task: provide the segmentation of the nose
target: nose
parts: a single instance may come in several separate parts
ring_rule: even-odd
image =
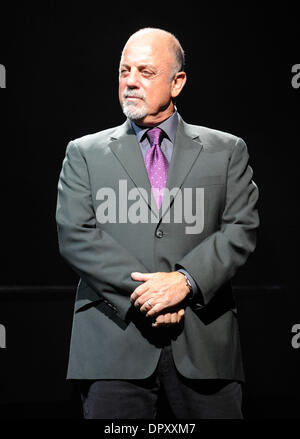
[[[137,88],[139,86],[138,77],[138,73],[136,69],[132,68],[126,79],[127,79],[127,86],[131,88]]]

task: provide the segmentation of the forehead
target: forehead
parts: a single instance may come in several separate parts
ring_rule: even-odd
[[[159,67],[161,64],[170,63],[172,57],[167,45],[164,45],[157,40],[143,38],[145,39],[134,39],[131,41],[129,40],[125,46],[121,58],[121,64],[124,63],[131,65],[147,64],[151,64]]]

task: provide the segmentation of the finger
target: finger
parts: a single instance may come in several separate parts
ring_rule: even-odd
[[[151,310],[155,303],[155,300],[152,293],[146,293],[142,295],[138,300],[140,304],[140,311],[142,312],[146,312],[146,313]]]
[[[159,327],[166,327],[171,326],[178,323],[177,320],[178,316],[176,315],[179,313],[175,312],[177,313],[168,313],[163,315],[159,315],[156,320],[154,324],[151,325],[155,327],[161,326]]]
[[[132,279],[139,281],[145,281],[151,278],[155,273],[144,273],[136,272],[132,272],[131,275]]]
[[[131,294],[130,299],[131,302],[134,302],[145,294],[149,289],[149,287],[146,282],[145,284],[141,285]],[[144,303],[144,301],[142,300],[138,302],[140,303]]]
[[[171,313],[167,313],[167,314],[162,315],[162,317],[160,321],[159,322],[160,326],[166,326],[170,325],[171,321]]]
[[[144,285],[146,284],[142,284],[133,291],[130,297],[131,300],[134,301],[146,290],[147,286]]]
[[[161,302],[161,295],[158,291],[153,291],[152,288],[147,288],[144,293],[139,296],[137,300],[141,311],[149,312],[155,306]],[[159,311],[155,310],[152,314],[153,315]],[[150,301],[150,305],[146,303],[148,302],[146,301]]]
[[[169,324],[171,321],[171,313],[168,313],[164,315],[164,322],[165,324]]]
[[[185,312],[185,311],[184,309],[180,309],[177,313],[178,324],[180,322],[184,316]]]
[[[165,325],[164,320],[164,315],[159,315],[156,319],[154,323],[152,323],[153,328],[154,327],[163,326]]]
[[[176,313],[172,313],[171,316],[171,323],[173,324],[178,322],[179,316],[177,312]]]
[[[166,306],[165,304],[161,302],[155,303],[155,300],[157,300],[157,298],[153,297],[151,301],[151,305],[152,305],[151,309],[148,310],[146,316],[149,317],[153,316],[158,313],[162,311]]]

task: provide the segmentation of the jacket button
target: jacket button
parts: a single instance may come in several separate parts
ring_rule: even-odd
[[[163,232],[162,230],[158,229],[156,232],[156,237],[158,238],[162,238],[164,233]]]

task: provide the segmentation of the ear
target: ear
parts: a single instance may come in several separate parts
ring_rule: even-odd
[[[172,98],[176,98],[179,95],[185,84],[187,79],[186,73],[182,71],[183,72],[178,72],[174,77],[172,81],[171,88],[171,94]]]

